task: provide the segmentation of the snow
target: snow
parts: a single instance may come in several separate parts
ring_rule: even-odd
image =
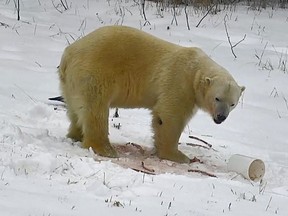
[[[13,1],[0,1],[0,22],[10,26],[0,25],[0,169],[0,216],[108,215],[194,215],[198,216],[219,215],[288,215],[288,140],[287,136],[288,118],[287,24],[288,20],[287,11],[280,9],[256,11],[240,5],[223,10],[214,15],[208,15],[198,28],[195,27],[203,15],[200,11],[188,7],[191,31],[187,30],[185,16],[183,8],[177,9],[178,26],[170,24],[173,17],[170,8],[162,10],[152,3],[146,1],[146,15],[151,25],[145,25],[138,2],[130,0],[88,1],[68,0],[69,8],[66,12],[54,1],[55,5],[62,13],[56,10],[51,1],[34,1],[22,0],[21,5],[21,21],[16,21],[16,13]],[[176,44],[201,47],[210,57],[229,70],[238,82],[246,86],[246,90],[238,106],[223,124],[217,126],[206,113],[200,111],[189,123],[181,135],[179,148],[192,158],[198,157],[203,163],[177,164],[167,161],[161,161],[151,154],[153,143],[149,110],[119,110],[121,118],[113,118],[113,109],[110,114],[110,139],[122,156],[118,159],[101,158],[65,137],[69,123],[63,105],[49,102],[47,98],[60,95],[57,69],[63,50],[68,44],[101,26],[121,24],[135,27]],[[262,159],[267,167],[263,181],[255,183],[247,180],[236,174],[227,171],[227,161],[232,154],[242,154]],[[189,138],[189,134],[201,138],[212,144],[212,148],[208,149],[186,145],[186,143],[204,144]],[[234,48],[237,58],[232,55],[224,27],[225,15],[231,41],[234,45],[246,35],[246,39]],[[147,168],[155,170],[156,175],[138,172],[131,168],[142,169],[142,161]],[[196,169],[215,174],[217,179],[187,170]]]

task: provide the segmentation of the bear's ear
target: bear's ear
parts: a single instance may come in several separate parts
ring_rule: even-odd
[[[205,83],[207,86],[211,85],[212,81],[213,80],[209,77],[205,77]]]
[[[241,93],[247,88],[245,86],[241,86],[240,89],[241,89]]]

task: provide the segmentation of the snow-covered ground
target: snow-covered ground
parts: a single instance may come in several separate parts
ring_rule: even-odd
[[[178,25],[171,25],[173,10],[167,8],[163,10],[152,3],[146,3],[146,15],[151,25],[146,25],[138,1],[126,0],[88,1],[67,0],[69,8],[66,12],[57,4],[61,1],[37,1],[21,0],[21,21],[16,20],[17,15],[12,1],[4,1],[0,2],[0,153],[0,216],[126,215],[194,215],[198,216],[215,215],[288,215],[288,76],[287,51],[288,18],[287,11],[281,9],[257,11],[241,6],[225,9],[214,15],[208,15],[198,28],[195,27],[204,14],[188,7],[190,31],[187,30],[184,8],[176,9]],[[159,160],[153,156],[145,157],[135,145],[124,145],[129,142],[139,144],[145,149],[151,149],[153,144],[149,110],[120,110],[120,118],[113,118],[113,109],[110,115],[110,140],[122,154],[121,159],[100,158],[89,151],[81,148],[79,143],[74,143],[65,137],[69,123],[65,113],[65,108],[61,104],[55,105],[48,101],[49,97],[59,95],[57,67],[64,48],[78,38],[101,26],[115,24],[133,26],[176,44],[200,47],[216,61],[230,71],[238,82],[246,86],[245,93],[238,106],[223,124],[215,125],[207,113],[200,112],[189,122],[180,139],[180,149],[192,158],[196,156],[203,162],[184,165]],[[228,158],[235,153],[242,154],[262,159],[266,166],[266,175],[261,183],[251,182],[234,173],[228,172],[226,166]],[[186,145],[186,143],[198,143],[188,135],[200,137],[212,144],[212,148],[208,149]],[[232,44],[236,44],[246,35],[246,39],[234,48],[237,60],[232,55],[224,27],[225,18]],[[154,169],[157,175],[151,175],[135,171],[129,168],[141,169],[141,161],[150,169]],[[189,169],[196,169],[215,174],[217,178],[190,172]]]

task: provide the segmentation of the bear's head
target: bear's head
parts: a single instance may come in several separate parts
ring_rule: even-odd
[[[204,98],[205,104],[203,108],[211,115],[213,119],[216,124],[220,124],[227,118],[229,114],[237,105],[240,97],[245,88],[244,86],[239,86],[232,78],[222,77],[216,77],[212,78],[206,77],[205,80],[206,89]]]

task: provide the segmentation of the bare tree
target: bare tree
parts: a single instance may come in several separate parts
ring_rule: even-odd
[[[200,20],[196,26],[198,28],[201,23],[208,15],[216,5],[217,4],[212,4],[204,15]]]
[[[227,13],[224,18],[224,24],[227,37],[228,41],[228,42],[230,46],[231,51],[234,57],[234,58],[238,58],[237,57],[234,51],[234,48],[238,45],[245,40],[246,36],[246,33],[242,39],[233,45],[231,41],[230,36],[228,30],[227,24],[227,20],[226,20],[228,16],[227,17]]]
[[[187,10],[188,2],[186,1],[184,9],[185,14],[186,18],[186,22],[188,30],[190,30],[189,20],[189,16],[187,12]]]
[[[19,22],[20,18],[20,0],[17,0],[17,19]]]
[[[141,0],[141,6],[143,15],[145,22],[144,21],[144,26],[148,25],[152,25],[151,24],[147,19],[145,11],[145,0]]]
[[[20,18],[20,0],[14,0],[15,7],[17,11],[17,19],[19,22]]]
[[[173,18],[171,22],[171,26],[173,23],[175,19],[175,21],[176,26],[178,26],[178,23],[176,13],[176,7],[177,5],[175,0],[173,3],[172,12],[173,10]]]

